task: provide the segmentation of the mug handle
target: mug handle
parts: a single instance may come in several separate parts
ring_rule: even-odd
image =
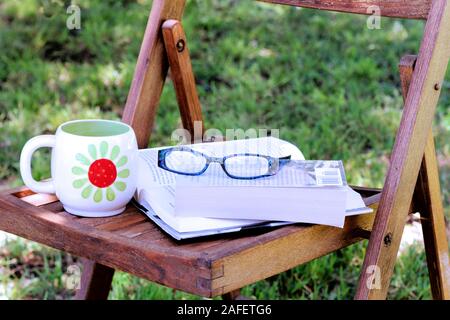
[[[32,176],[31,167],[31,161],[33,153],[38,149],[44,147],[54,148],[56,140],[54,135],[40,135],[33,138],[26,142],[22,150],[20,158],[20,170],[22,178],[26,186],[33,191],[37,193],[55,193],[55,189],[54,184],[52,179],[48,181],[39,182],[35,180]]]

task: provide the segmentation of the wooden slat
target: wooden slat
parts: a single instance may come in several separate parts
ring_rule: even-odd
[[[17,235],[96,262],[115,269],[119,269],[150,280],[181,290],[207,296],[212,295],[205,280],[210,278],[211,271],[198,264],[199,255],[185,251],[180,250],[176,246],[166,247],[157,246],[150,242],[141,242],[118,235],[112,232],[97,229],[49,212],[22,201],[11,195],[1,195],[0,200],[0,229]]]
[[[443,82],[450,54],[450,4],[445,0],[435,0],[432,4],[416,66],[393,151],[387,176],[363,266],[356,297],[358,299],[384,299],[387,293],[403,231],[406,217],[409,210],[423,155],[440,93],[439,87]],[[368,285],[373,278],[373,266],[380,267],[381,287]]]
[[[434,299],[446,300],[450,300],[450,272],[448,244],[446,233],[446,226],[442,202],[436,155],[435,150],[433,136],[429,134],[429,139],[427,143],[414,198],[414,207],[416,211],[420,212],[428,268],[431,288]]]
[[[432,130],[430,130],[413,198],[413,210],[420,213],[424,239],[425,248],[432,292],[434,299],[450,299],[450,272],[448,246],[448,241],[446,235],[446,227],[440,189],[439,174]],[[406,99],[411,81],[417,57],[409,55],[402,58],[399,66],[401,79],[403,97]]]
[[[162,26],[162,30],[166,51],[168,58],[171,71],[171,75],[174,85],[182,121],[184,128],[189,131],[191,137],[190,142],[195,142],[202,141],[203,127],[203,123],[201,107],[196,88],[195,80],[192,68],[187,41],[185,33],[179,21],[175,20],[166,20]],[[195,122],[201,123],[201,131],[199,137],[194,137],[195,130]]]
[[[223,235],[215,237],[208,237],[201,239],[202,238],[196,239],[191,240],[193,241],[184,241],[183,245],[183,249],[201,253],[206,252],[212,248],[218,246],[231,242],[229,241],[238,235],[227,234],[223,234]],[[241,238],[244,235],[240,234]]]
[[[168,236],[161,230],[156,226],[152,229],[147,232],[141,234],[134,237],[134,239],[143,243],[153,243],[161,239],[166,239]]]
[[[35,194],[35,193],[25,186],[19,186],[19,187],[12,189],[7,190],[0,192],[0,194],[11,194],[19,198]]]
[[[98,229],[103,230],[111,231],[123,229],[138,224],[147,220],[148,219],[144,216],[140,214],[133,214],[135,215],[125,216],[120,216],[118,217],[112,221],[97,226]]]
[[[144,36],[134,74],[133,80],[129,92],[122,120],[131,125],[135,131],[139,148],[143,148],[147,147],[151,131],[153,127],[157,108],[164,83],[167,73],[168,68],[161,31],[162,22],[169,19],[180,19],[183,13],[185,5],[185,0],[154,0]]]
[[[151,222],[149,221],[145,221],[139,224],[127,227],[117,231],[118,234],[125,237],[130,238],[134,238],[136,237],[152,231],[152,230],[157,227]]]
[[[329,228],[335,232],[336,231],[341,235],[345,235],[345,237],[351,238],[351,232],[358,228],[367,230],[371,230],[372,225],[374,218],[374,213],[368,214],[346,217],[344,229],[321,225],[299,224],[285,227],[266,232],[256,236],[250,233],[249,235],[242,237],[231,235],[232,243],[229,241],[224,244],[220,244],[216,247],[211,248],[206,251],[212,259],[225,257],[241,251],[244,251],[253,247],[254,247],[257,242],[259,245],[294,235],[314,234],[318,239],[320,236],[320,232],[325,229],[327,234]],[[332,246],[324,236],[322,247],[326,248]],[[308,250],[308,247],[304,246],[302,250]]]
[[[106,217],[90,218],[80,217],[80,223],[94,227],[100,225],[109,223],[118,219],[123,219],[131,216],[140,215],[140,214],[132,205],[128,205],[126,210],[122,213],[121,214],[116,216]]]
[[[53,203],[59,201],[55,194],[48,194],[38,193],[36,194],[32,194],[27,196],[21,197],[21,200],[31,204],[35,206],[41,206],[47,204]]]
[[[258,0],[263,2],[288,5],[292,6],[334,11],[368,15],[372,15],[373,11],[370,9],[374,6],[378,7],[382,16],[389,17],[407,18],[414,19],[427,19],[431,4],[431,0],[349,0]]]
[[[213,278],[212,283],[212,288],[214,295],[221,295],[240,288],[244,286],[287,270],[362,240],[363,238],[350,236],[355,228],[370,229],[374,218],[373,214],[347,217],[344,229],[318,225],[303,227],[287,227],[256,237],[252,237],[245,242],[244,239],[237,239],[220,248],[215,248],[214,252],[208,252],[208,256],[211,260]],[[258,246],[253,242],[257,240]]]
[[[76,220],[80,219],[80,217],[73,215],[65,211],[64,210],[62,203],[58,202],[55,202],[47,204],[40,206],[41,209],[48,211],[53,212],[53,213],[62,215],[68,218],[68,219],[72,219]]]

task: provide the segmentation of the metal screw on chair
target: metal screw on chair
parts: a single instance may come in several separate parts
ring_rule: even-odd
[[[438,91],[442,88],[441,87],[440,83],[436,83],[434,87],[435,90]]]
[[[392,242],[392,235],[393,237],[392,233],[388,233],[384,238],[384,242],[385,246],[390,246]]]
[[[185,41],[182,39],[181,39],[176,43],[176,47],[178,52],[182,52],[184,50],[185,46]]]

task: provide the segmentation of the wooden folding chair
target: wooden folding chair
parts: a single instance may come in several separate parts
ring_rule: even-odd
[[[236,298],[241,287],[279,273],[367,238],[369,241],[356,295],[356,299],[382,299],[386,297],[407,215],[412,212],[420,212],[433,297],[437,299],[450,299],[450,280],[448,250],[435,151],[431,127],[450,54],[450,3],[446,0],[407,1],[399,0],[369,0],[365,1],[333,0],[266,0],[265,2],[360,14],[370,14],[374,5],[379,7],[382,16],[427,20],[420,50],[418,56],[404,56],[400,63],[400,75],[405,102],[404,110],[393,151],[385,184],[382,190],[355,187],[367,205],[375,209],[375,214],[348,217],[343,229],[317,225],[303,225],[289,226],[265,232],[230,235],[179,243],[170,239],[135,209],[130,206],[125,213],[117,217],[92,219],[75,217],[67,214],[54,196],[35,194],[25,188],[10,190],[0,195],[0,229],[31,239],[85,258],[81,287],[77,298],[88,299],[107,298],[114,270],[119,269],[177,289],[209,297],[222,295],[226,298]],[[124,113],[123,120],[134,127],[140,148],[147,147],[158,104],[169,66],[177,95],[183,126],[193,134],[195,121],[201,121],[202,117],[185,36],[181,23],[185,0],[154,0]]]

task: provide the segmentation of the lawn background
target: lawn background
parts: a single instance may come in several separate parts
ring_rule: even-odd
[[[381,187],[401,115],[402,103],[397,65],[402,54],[417,54],[424,22],[382,18],[380,31],[367,29],[367,17],[292,8],[249,1],[215,0],[189,0],[183,22],[186,31],[206,126],[224,131],[228,128],[280,128],[280,137],[297,144],[308,159],[343,159],[350,184]],[[81,118],[120,119],[131,81],[151,2],[147,0],[74,1],[81,9],[81,30],[67,30],[66,25],[68,1],[48,0],[2,0],[0,6],[0,188],[20,185],[18,159],[22,146],[32,136],[44,133],[53,133],[61,122]],[[245,294],[261,298],[296,298],[343,299],[352,297],[366,246],[365,242],[243,289]],[[75,258],[24,240],[10,240],[0,251],[0,281],[9,288],[9,298],[54,298],[69,297],[74,293],[64,288],[64,273],[69,264],[77,263]],[[397,264],[389,298],[430,298],[423,247],[418,245],[407,249]],[[446,215],[450,215],[449,195],[450,179],[450,86],[448,73],[444,84],[434,127]],[[117,272],[110,298],[190,298],[194,297]],[[171,144],[171,132],[181,125],[172,84],[169,80],[164,89],[150,146]],[[33,174],[36,179],[49,177],[49,151],[39,151],[33,161]],[[11,266],[18,268],[11,276]]]

